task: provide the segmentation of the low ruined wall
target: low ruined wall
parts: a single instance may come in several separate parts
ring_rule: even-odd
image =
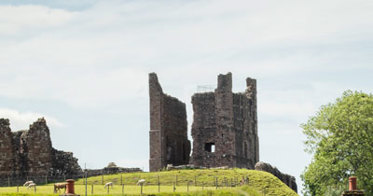
[[[88,176],[97,176],[105,174],[109,174],[124,173],[142,172],[144,172],[139,168],[128,168],[116,167],[112,167],[110,168],[106,167],[102,169],[88,169],[84,171],[87,172]]]
[[[52,174],[57,176],[64,175],[68,174],[73,176],[82,174],[82,171],[78,163],[78,159],[74,157],[72,152],[66,152],[58,150],[57,150],[53,148],[52,156],[53,154],[52,163]]]
[[[276,167],[274,167],[268,163],[261,162],[257,162],[255,166],[255,170],[264,171],[272,174],[278,178],[288,186],[296,192],[297,192],[297,186],[295,177],[290,175],[281,173]]]

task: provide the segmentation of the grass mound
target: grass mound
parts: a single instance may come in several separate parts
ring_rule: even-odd
[[[216,182],[219,187],[230,187],[233,183],[233,186],[244,178],[248,177],[249,181],[249,186],[261,192],[263,192],[267,195],[285,196],[297,195],[296,193],[276,177],[269,173],[260,171],[244,169],[197,169],[193,170],[179,170],[155,172],[143,173],[137,173],[119,174],[100,176],[92,177],[88,178],[88,184],[103,184],[103,182],[112,182],[115,184],[119,184],[134,185],[140,179],[144,179],[147,181],[147,185],[158,185],[158,177],[160,185],[173,185],[174,183],[178,186],[182,185],[186,186],[189,182],[189,186],[216,186]],[[75,183],[80,184],[85,184],[84,179],[80,179]]]
[[[90,187],[94,187],[94,195],[123,195],[121,189],[123,188],[125,195],[139,195],[140,191],[140,187],[135,184],[140,179],[146,179],[146,184],[144,187],[144,195],[171,196],[186,196],[199,195],[214,196],[227,195],[260,196],[264,194],[267,196],[298,196],[295,192],[273,175],[269,173],[260,171],[243,169],[197,169],[195,170],[181,170],[154,172],[144,173],[146,172],[107,175],[91,177],[87,178],[88,190],[88,195],[91,195]],[[47,196],[54,195],[47,193],[51,193],[51,184],[48,185],[38,186],[38,192],[35,194],[30,192],[14,194],[14,187],[8,187],[0,188],[0,194],[10,196],[42,195]],[[75,189],[77,194],[84,195],[85,191],[85,179],[77,179]],[[103,184],[109,182],[114,182],[114,188],[107,194],[107,190],[103,189]],[[249,179],[245,185],[241,186],[244,183],[239,183],[245,179]],[[158,194],[158,182],[161,190]]]

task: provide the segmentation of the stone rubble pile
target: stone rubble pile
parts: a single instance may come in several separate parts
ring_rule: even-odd
[[[288,186],[296,192],[297,192],[297,186],[295,177],[287,174],[284,174],[281,172],[275,167],[274,167],[268,163],[262,162],[257,162],[255,166],[255,170],[264,171],[272,174],[278,178]]]

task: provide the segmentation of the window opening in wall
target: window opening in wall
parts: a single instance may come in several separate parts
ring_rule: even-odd
[[[205,151],[210,152],[215,152],[215,143],[206,143],[205,146]]]

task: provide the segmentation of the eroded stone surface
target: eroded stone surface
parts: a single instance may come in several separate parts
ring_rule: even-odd
[[[193,146],[193,164],[197,166],[212,167],[219,167],[223,166],[253,169],[255,164],[259,159],[259,146],[257,130],[257,117],[256,94],[256,80],[248,78],[246,79],[247,87],[246,92],[242,93],[232,93],[232,76],[229,72],[227,75],[218,75],[218,86],[215,92],[199,93],[194,94],[192,98],[194,117],[192,128]]]
[[[27,161],[28,175],[37,176],[46,176],[49,172],[52,167],[52,145],[50,137],[49,128],[47,127],[45,119],[43,117],[30,125],[29,131],[25,132],[24,139],[27,145]]]
[[[10,175],[13,168],[14,152],[12,146],[12,135],[11,130],[9,126],[9,120],[7,119],[0,119],[0,176],[6,176]]]
[[[72,152],[65,152],[54,149],[51,142],[49,129],[44,118],[40,118],[30,126],[29,130],[23,130],[15,132],[11,132],[8,119],[0,119],[0,177],[17,176],[17,177],[36,176],[70,175],[71,176],[81,174],[82,170],[78,164],[77,159],[73,157]]]
[[[150,159],[149,161],[150,171],[157,171],[165,168],[167,164],[178,165],[188,164],[190,151],[190,142],[187,137],[187,131],[186,108],[184,103],[175,98],[168,95],[164,94],[160,85],[156,73],[149,73],[149,85],[150,107],[150,130],[149,134],[150,138]]]

